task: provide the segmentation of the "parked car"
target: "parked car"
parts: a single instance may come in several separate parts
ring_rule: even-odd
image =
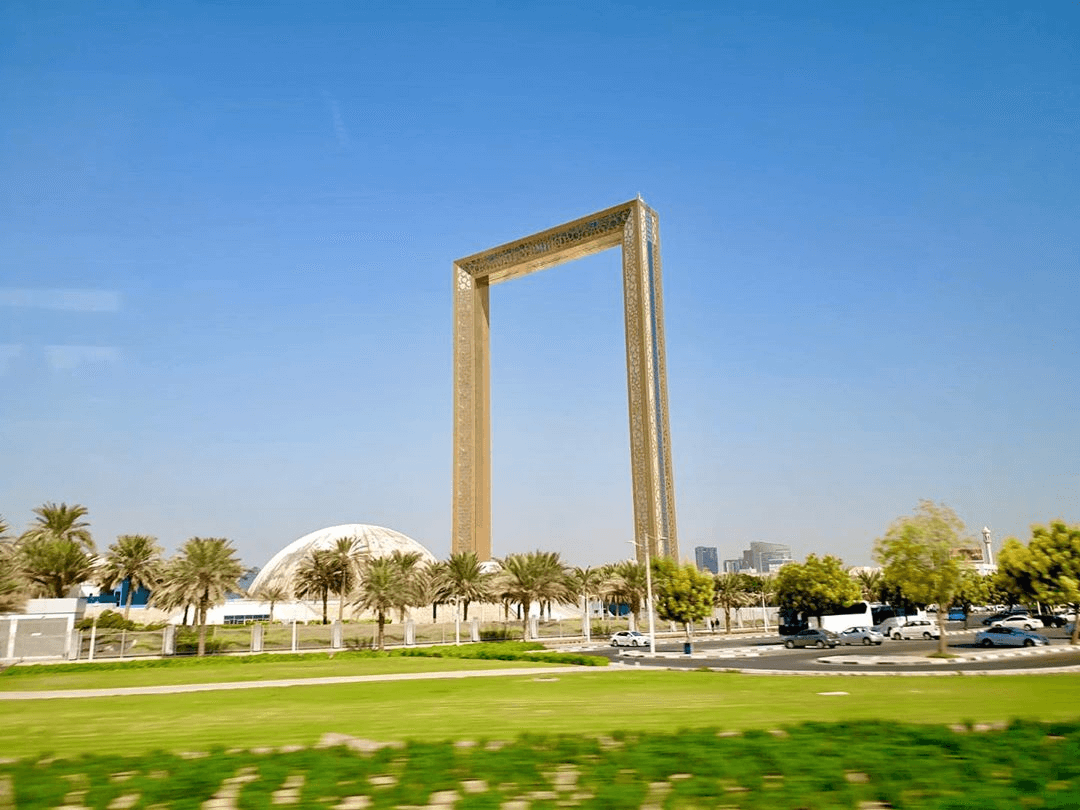
[[[908,622],[920,619],[916,614],[911,616],[895,616],[885,619],[872,629],[876,630],[886,637],[891,637],[894,630]]]
[[[1012,616],[1029,616],[1029,611],[1025,608],[1010,608],[1010,609],[999,611],[983,619],[982,622],[985,625],[991,625],[996,622]]]
[[[838,643],[843,645],[858,644],[869,645],[874,644],[879,645],[883,643],[884,639],[884,635],[871,627],[861,626],[857,626],[848,628],[838,633]]]
[[[649,646],[650,642],[649,636],[638,631],[623,630],[617,632],[610,637],[610,644],[614,647],[622,646],[639,647]]]
[[[835,648],[839,642],[837,634],[831,631],[813,628],[803,630],[794,636],[787,638],[784,643],[787,648],[791,649],[797,647],[812,647],[822,648],[826,647]]]
[[[991,623],[991,627],[1003,626],[1031,631],[1043,627],[1042,623],[1039,619],[1026,615],[1014,615],[999,619]]]
[[[948,613],[948,620],[953,621],[966,621],[966,614],[963,608],[952,607]]]
[[[1068,618],[1065,614],[1039,613],[1033,617],[1040,621],[1044,627],[1063,627],[1068,622]]]
[[[996,625],[976,633],[974,642],[976,646],[986,647],[999,646],[1023,646],[1027,647],[1048,645],[1048,639],[1044,636],[1031,632],[1003,625]]]
[[[940,631],[936,624],[927,620],[914,620],[893,629],[891,638],[898,640],[905,639],[924,638],[922,639],[940,638]]]

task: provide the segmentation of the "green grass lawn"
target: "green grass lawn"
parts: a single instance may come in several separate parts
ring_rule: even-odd
[[[53,667],[34,674],[33,667],[27,667],[16,676],[0,677],[0,692],[13,691],[27,692],[49,690],[86,689],[249,681],[397,673],[412,673],[542,666],[548,665],[534,662],[407,657],[358,657],[346,654],[332,657],[321,654],[310,658],[295,659],[291,656],[282,656],[280,661],[251,664],[237,663],[237,659],[212,658],[179,662],[190,665],[153,668],[116,664],[114,669],[102,669],[76,664]]]
[[[912,810],[1073,810],[1080,805],[1080,725],[1023,723],[979,733],[912,724],[862,722],[800,725],[782,733],[751,730],[734,736],[711,728],[677,733],[618,733],[600,738],[577,735],[528,735],[507,744],[463,746],[448,742],[417,742],[358,754],[343,747],[267,753],[217,751],[198,759],[160,753],[131,757],[90,755],[72,760],[0,762],[0,807],[57,808],[188,810],[209,806],[267,810],[284,805],[325,808],[498,810],[508,808],[551,810],[562,806],[613,810],[721,808],[728,810],[866,810],[873,807]]]
[[[1006,722],[1015,718],[1050,721],[1076,720],[1080,675],[891,678],[751,676],[731,673],[615,670],[604,669],[551,676],[513,675],[492,678],[365,683],[144,696],[6,702],[0,705],[5,728],[20,731],[0,737],[0,756],[78,755],[83,753],[136,754],[154,750],[181,751],[315,744],[326,731],[377,740],[511,740],[524,733],[609,734],[615,731],[662,732],[711,727],[738,730],[782,727],[809,721],[887,720],[929,724]]]

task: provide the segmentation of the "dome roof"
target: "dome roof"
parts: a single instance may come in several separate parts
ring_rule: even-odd
[[[394,551],[420,553],[422,562],[431,563],[436,562],[436,557],[419,543],[403,534],[383,527],[363,524],[345,524],[315,531],[296,540],[279,551],[262,569],[252,583],[249,591],[253,593],[263,587],[279,586],[291,591],[294,574],[305,557],[312,551],[332,548],[339,538],[354,538],[363,558],[390,556]]]

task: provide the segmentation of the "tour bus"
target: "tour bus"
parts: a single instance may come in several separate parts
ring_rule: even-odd
[[[904,611],[882,603],[872,603],[860,601],[822,616],[819,624],[816,617],[781,609],[779,633],[783,636],[791,636],[812,626],[818,626],[822,629],[839,632],[851,627],[876,627],[887,619],[904,616]]]

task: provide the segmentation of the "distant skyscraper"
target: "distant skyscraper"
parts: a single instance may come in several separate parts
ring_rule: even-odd
[[[695,559],[697,568],[702,571],[707,571],[713,574],[718,574],[718,553],[716,547],[707,547],[699,546],[695,548]]]
[[[784,544],[770,543],[755,541],[750,543],[750,548],[743,552],[743,560],[750,567],[760,573],[768,573],[781,567],[784,563],[792,561],[790,546]]]

